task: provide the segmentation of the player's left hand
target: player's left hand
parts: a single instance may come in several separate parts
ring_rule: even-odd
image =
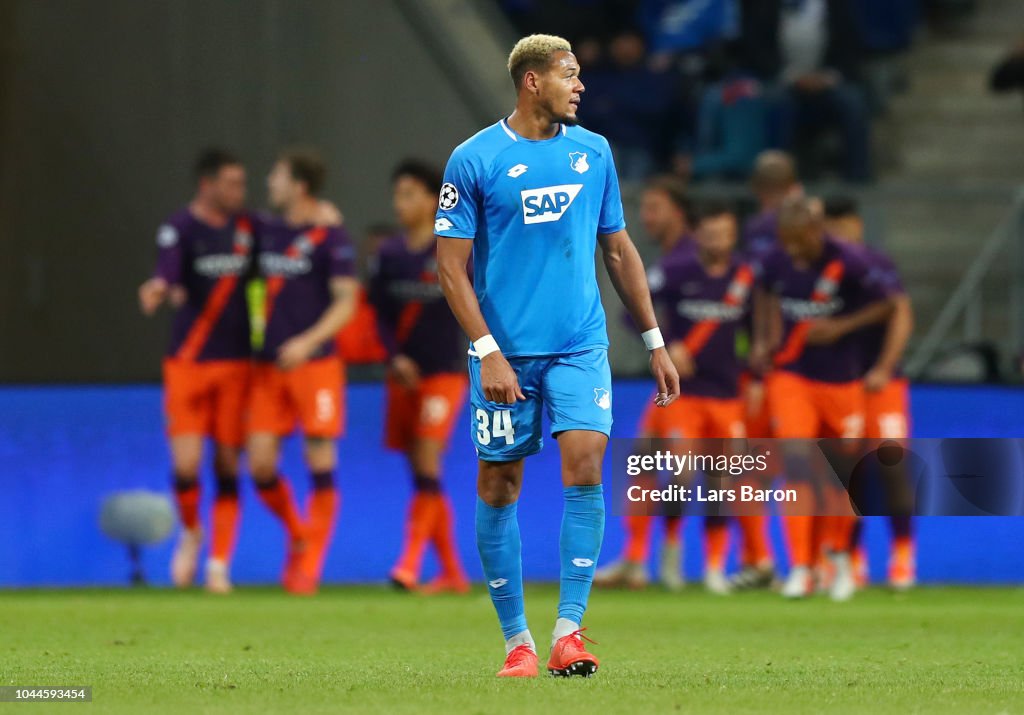
[[[810,325],[806,338],[807,345],[826,345],[833,344],[843,336],[844,332],[841,323],[835,319],[827,318],[822,318],[813,321]]]
[[[881,392],[891,379],[892,375],[890,371],[881,367],[874,367],[865,375],[864,380],[865,389],[869,392]]]
[[[671,404],[679,395],[679,376],[668,351],[663,347],[650,351],[650,367],[657,386],[657,394],[654,403],[659,407],[665,407]]]
[[[281,345],[278,351],[278,365],[284,370],[290,370],[299,366],[308,360],[316,350],[317,345],[312,341],[301,334],[291,338]]]

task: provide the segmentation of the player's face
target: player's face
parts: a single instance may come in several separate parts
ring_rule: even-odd
[[[551,65],[547,71],[537,75],[537,85],[539,92],[539,103],[548,113],[553,121],[573,126],[578,122],[577,111],[581,95],[585,89],[579,78],[580,69],[574,53],[566,51],[556,52]]]
[[[393,207],[398,221],[405,228],[410,229],[427,221],[432,223],[437,209],[437,194],[432,192],[420,181],[410,176],[399,176],[393,186]]]
[[[860,244],[864,242],[864,227],[862,219],[858,216],[853,214],[826,219],[826,229],[828,233],[845,242]]]
[[[293,177],[287,161],[282,160],[275,163],[267,177],[268,198],[270,206],[277,211],[289,205],[299,193],[300,185]]]
[[[665,192],[658,190],[648,190],[643,193],[640,208],[640,219],[646,233],[657,241],[662,241],[672,237],[665,235],[678,225],[680,210],[671,200]]]
[[[820,225],[811,219],[803,221],[797,221],[787,225],[780,223],[779,232],[779,238],[783,248],[793,261],[804,262],[812,260],[816,253],[820,238]]]
[[[714,257],[719,258],[727,256],[733,249],[737,241],[738,228],[736,219],[730,212],[716,216],[710,216],[702,220],[696,232],[696,239],[699,248]]]
[[[232,214],[239,212],[244,207],[246,195],[246,176],[244,167],[240,165],[227,165],[220,168],[215,176],[203,180],[206,184],[205,188],[213,202],[225,213]]]

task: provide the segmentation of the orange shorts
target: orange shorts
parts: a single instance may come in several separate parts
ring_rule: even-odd
[[[245,415],[250,386],[251,366],[249,360],[230,360],[197,362],[167,357],[163,363],[164,403],[168,435],[172,437],[187,435],[211,436],[218,444],[239,447],[244,443],[245,429]]]
[[[251,392],[249,426],[249,433],[270,433],[280,436],[288,435],[299,425],[306,437],[336,438],[342,435],[344,420],[344,391],[345,376],[343,363],[336,355],[307,362],[289,371],[282,370],[275,363],[257,363],[253,370],[253,384]]]
[[[659,408],[651,402],[645,412],[641,422],[641,434],[657,438],[682,438],[695,439],[718,438],[739,438],[745,436],[745,430],[743,416],[743,402],[739,399],[726,399],[680,395],[672,404],[664,408]]]
[[[869,438],[882,439],[904,439],[909,437],[909,384],[906,378],[892,379],[880,392],[865,392],[866,412],[865,436]]]
[[[449,439],[456,418],[460,411],[468,390],[468,376],[462,373],[440,373],[422,378],[417,389],[410,389],[388,379],[385,427],[385,444],[387,448],[399,451],[407,451],[416,439],[429,439],[445,442]]]
[[[864,436],[864,390],[862,381],[842,383],[829,383],[811,380],[787,371],[775,371],[768,376],[766,384],[767,399],[771,408],[773,436],[779,438],[858,438]]]

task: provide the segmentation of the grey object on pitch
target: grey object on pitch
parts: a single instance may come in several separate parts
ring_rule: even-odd
[[[106,498],[101,506],[100,521],[101,530],[109,537],[124,544],[128,547],[131,564],[130,580],[133,585],[144,585],[145,581],[141,559],[141,546],[161,543],[170,535],[176,523],[175,510],[167,496],[159,493],[145,490],[132,490],[113,494]]]

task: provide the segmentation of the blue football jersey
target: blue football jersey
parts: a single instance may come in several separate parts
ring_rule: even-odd
[[[454,150],[446,168],[435,225],[437,236],[473,240],[475,290],[484,318],[505,356],[564,355],[608,346],[605,318],[596,277],[595,256],[597,235],[614,233],[625,227],[618,181],[609,145],[603,137],[580,127],[561,126],[555,137],[545,140],[529,140],[515,133],[504,119],[476,134]]]

